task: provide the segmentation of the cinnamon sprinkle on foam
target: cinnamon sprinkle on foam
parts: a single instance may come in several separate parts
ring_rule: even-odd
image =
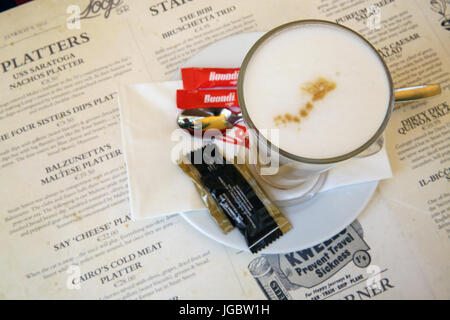
[[[327,93],[335,89],[337,84],[333,81],[320,77],[312,82],[309,82],[305,85],[301,87],[302,90],[312,95],[312,101],[315,101],[323,99]],[[293,122],[300,123],[302,117],[305,118],[314,107],[313,103],[307,102],[304,108],[300,109],[298,114],[301,116],[286,113],[283,115],[278,115],[274,117],[274,121],[276,126],[281,126],[279,125]]]
[[[309,82],[305,85],[301,87],[301,89],[312,95],[312,101],[315,101],[323,99],[327,93],[335,89],[337,84],[333,81],[326,79],[322,77],[318,77],[315,81],[311,82]]]

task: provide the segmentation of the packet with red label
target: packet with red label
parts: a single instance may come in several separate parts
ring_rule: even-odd
[[[239,72],[240,68],[182,68],[181,71],[183,84],[183,88],[189,90],[203,88],[215,88],[236,87]]]
[[[224,107],[233,107],[238,106],[237,91],[236,89],[207,89],[203,90],[177,90],[177,107],[181,109],[215,108]],[[234,112],[232,108],[230,110]]]

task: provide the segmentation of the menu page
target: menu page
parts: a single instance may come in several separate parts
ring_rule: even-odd
[[[448,298],[450,289],[448,283],[441,280],[450,276],[450,106],[450,35],[441,16],[436,11],[436,6],[440,4],[445,6],[444,1],[416,1],[415,5],[399,10],[397,14],[408,18],[409,24],[408,30],[396,36],[396,42],[400,41],[402,49],[400,53],[391,55],[387,59],[397,88],[426,83],[440,83],[442,90],[441,95],[421,101],[402,104],[393,114],[387,130],[388,139],[387,144],[395,179],[381,182],[381,192],[394,211],[415,256],[418,261],[422,261],[422,268],[431,287],[439,295],[445,292]]]
[[[448,137],[448,44],[433,3],[394,0],[372,1],[324,0],[319,2],[238,0],[148,1],[119,0],[100,7],[96,1],[80,1],[78,6],[67,0],[37,0],[0,15],[0,85],[2,89],[0,104],[0,236],[3,258],[0,264],[0,298],[167,299],[233,298],[272,299],[335,299],[450,298],[449,276],[448,217]],[[120,132],[117,89],[119,84],[172,79],[182,63],[207,45],[232,34],[249,31],[264,31],[282,23],[303,18],[321,18],[347,25],[367,37],[386,60],[397,88],[429,81],[442,83],[443,94],[425,101],[406,104],[394,112],[386,137],[394,178],[381,183],[373,198],[356,222],[326,241],[312,248],[280,255],[255,255],[230,249],[204,236],[177,215],[146,221],[132,221],[129,213],[127,182]]]
[[[243,283],[248,295],[256,294],[271,299],[337,299],[354,300],[383,299],[448,299],[450,295],[450,286],[447,280],[450,275],[449,219],[450,215],[450,143],[449,91],[450,71],[448,22],[443,15],[434,17],[438,1],[340,1],[321,0],[315,16],[348,26],[368,38],[387,63],[396,89],[427,83],[440,83],[442,90],[441,95],[421,101],[397,104],[386,132],[386,141],[394,178],[381,181],[375,195],[358,220],[338,234],[326,241],[311,248],[286,254],[251,256],[241,252],[230,253]]]
[[[224,247],[216,242],[208,240],[177,215],[149,221],[130,221],[127,181],[120,131],[117,87],[121,84],[142,82],[171,74],[182,60],[168,53],[178,55],[180,44],[186,46],[184,58],[201,48],[204,43],[187,43],[185,36],[201,31],[196,27],[163,43],[149,43],[152,39],[138,41],[138,35],[131,25],[131,21],[141,21],[144,32],[155,23],[160,27],[151,32],[163,42],[171,28],[188,28],[180,17],[206,14],[216,20],[208,26],[227,31],[211,34],[207,41],[212,42],[233,32],[252,30],[269,14],[251,15],[259,1],[247,1],[243,9],[236,2],[218,1],[213,5],[208,1],[185,2],[168,5],[164,2],[118,1],[113,2],[81,1],[75,6],[72,1],[32,1],[0,15],[0,84],[2,94],[0,104],[0,201],[1,205],[0,236],[3,257],[0,267],[0,298],[166,299],[187,298],[215,298],[241,298],[246,297],[237,280]],[[174,18],[170,25],[163,22],[172,14]],[[266,6],[274,6],[277,1],[269,1]]]
[[[440,83],[443,92],[438,96],[419,101],[406,103],[398,103],[386,131],[386,141],[394,178],[382,181],[379,190],[394,213],[393,218],[398,222],[416,260],[420,262],[422,270],[436,296],[449,297],[450,291],[448,283],[442,280],[450,275],[449,217],[450,209],[450,170],[450,116],[449,102],[450,92],[450,45],[448,27],[448,6],[445,1],[397,1],[389,0],[354,6],[344,9],[347,1],[323,1],[319,8],[327,17],[351,27],[367,37],[385,60],[391,73],[395,88],[400,88],[429,83]]]

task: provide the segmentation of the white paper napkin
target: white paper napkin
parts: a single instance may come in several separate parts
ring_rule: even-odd
[[[184,212],[194,211],[205,208],[190,178],[186,176],[176,164],[174,158],[180,148],[190,149],[189,142],[191,137],[185,133],[187,139],[180,139],[177,122],[176,90],[182,88],[182,81],[168,81],[156,83],[145,83],[123,86],[119,90],[119,103],[121,115],[122,134],[124,151],[127,167],[129,186],[130,207],[132,218],[137,220]],[[390,178],[392,174],[385,147],[381,151],[372,156],[359,159],[353,159],[330,170],[325,184],[321,192],[348,185]]]

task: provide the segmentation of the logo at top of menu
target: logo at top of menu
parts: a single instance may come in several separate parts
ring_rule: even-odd
[[[88,5],[80,14],[80,19],[87,19],[97,17],[101,15],[106,19],[111,15],[112,10],[119,8],[125,2],[122,0],[90,0]]]
[[[71,5],[67,7],[66,12],[69,15],[67,19],[67,28],[72,30],[81,28],[81,20],[85,19],[89,19],[99,17],[103,17],[104,19],[108,19],[113,11],[118,15],[125,13],[129,10],[129,6],[123,2],[125,0],[89,0],[87,7],[82,10],[79,5]]]

